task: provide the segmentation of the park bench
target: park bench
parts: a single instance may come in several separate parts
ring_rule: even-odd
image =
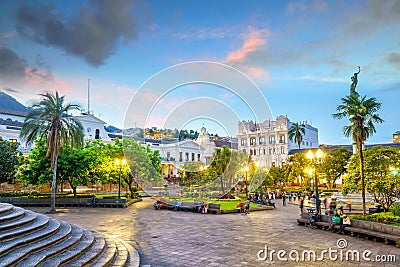
[[[351,226],[346,226],[342,232],[352,235],[350,236],[363,237],[366,239],[370,238],[375,241],[382,241],[386,244],[393,243],[397,246],[400,246],[400,227],[398,226],[389,225],[380,223],[360,220],[351,219]],[[331,222],[331,216],[325,215],[321,215],[321,221],[315,222],[315,226],[319,227],[323,230],[327,229]],[[300,218],[297,219],[297,222],[301,225],[309,225],[309,213],[303,213]],[[335,225],[333,229],[339,229],[339,225]]]
[[[126,203],[126,199],[111,199],[105,198],[107,199],[97,199],[96,202],[96,207],[111,208],[125,208],[127,207]]]
[[[220,204],[208,204],[208,213],[219,214],[221,214]]]

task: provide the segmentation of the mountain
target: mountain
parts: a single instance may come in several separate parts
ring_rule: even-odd
[[[0,108],[8,109],[11,110],[22,111],[27,112],[28,111],[26,107],[20,103],[15,99],[9,95],[3,92],[0,92]]]

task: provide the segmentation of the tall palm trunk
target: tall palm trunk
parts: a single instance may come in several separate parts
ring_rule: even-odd
[[[56,182],[57,164],[57,158],[54,159],[53,172],[53,177],[51,187],[51,208],[49,212],[51,214],[55,214],[56,212],[55,204],[55,200]]]
[[[359,155],[360,166],[360,170],[361,186],[362,200],[363,214],[366,215],[366,210],[365,193],[365,189],[364,170],[364,164],[363,155],[362,140],[359,138],[357,138],[357,143]]]

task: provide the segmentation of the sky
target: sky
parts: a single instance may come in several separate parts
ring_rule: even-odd
[[[343,136],[343,127],[349,123],[347,119],[337,120],[332,117],[343,96],[349,95],[352,74],[361,69],[358,79],[357,92],[368,97],[375,97],[382,105],[379,115],[385,122],[376,126],[377,132],[366,143],[387,143],[392,141],[392,134],[400,129],[397,116],[400,93],[400,1],[394,0],[327,1],[319,0],[297,1],[238,0],[204,1],[132,1],[128,0],[68,1],[16,1],[2,0],[0,4],[0,90],[9,94],[27,106],[40,99],[39,93],[59,91],[68,101],[80,104],[84,109],[88,109],[88,87],[90,87],[90,111],[108,124],[121,128],[134,127],[152,127],[200,130],[203,125],[213,134],[236,136],[238,122],[244,120],[262,121],[284,115],[294,122],[306,122],[319,129],[319,144],[350,144],[350,139]]]

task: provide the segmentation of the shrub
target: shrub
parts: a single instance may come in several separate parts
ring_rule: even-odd
[[[390,211],[396,216],[400,216],[400,202],[398,202],[393,204],[392,204],[390,208]]]
[[[367,215],[356,215],[351,218],[353,219],[362,220],[376,222],[387,224],[391,224],[400,223],[400,216],[397,216],[395,215],[391,212],[384,212],[382,213],[378,213]]]

